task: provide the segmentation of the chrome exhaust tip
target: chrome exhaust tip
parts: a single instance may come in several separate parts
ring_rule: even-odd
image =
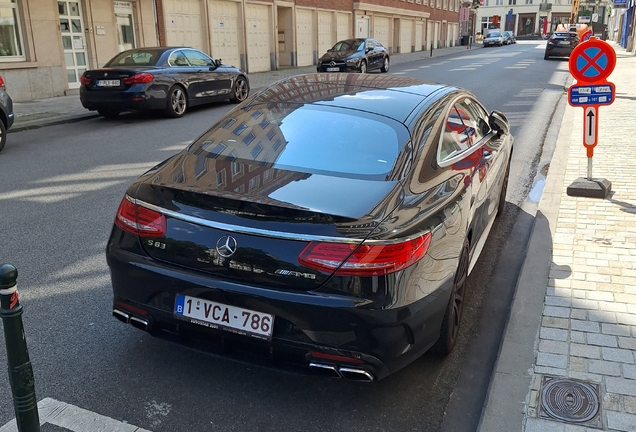
[[[131,318],[130,316],[130,323],[132,326],[141,330],[147,331],[149,326],[149,322],[147,320],[132,316]]]
[[[319,374],[324,375],[335,378],[340,378],[341,376],[338,371],[336,367],[333,365],[324,364],[318,363],[313,363],[313,362],[309,364],[310,368],[313,368],[317,370]]]
[[[122,322],[128,324],[130,320],[130,315],[124,312],[117,309],[113,309],[112,315],[117,319]]]
[[[370,373],[362,369],[359,369],[347,367],[341,367],[338,371],[340,375],[344,378],[348,380],[366,382],[370,382],[374,381],[374,376]]]

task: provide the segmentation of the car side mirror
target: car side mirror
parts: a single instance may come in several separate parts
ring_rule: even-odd
[[[214,62],[214,67],[217,68],[221,66],[222,64],[222,60],[220,59],[215,59]]]
[[[366,48],[365,51],[365,53],[369,53],[369,52],[373,51],[373,48]]]
[[[493,109],[489,116],[489,125],[493,130],[497,132],[498,137],[509,132],[510,128],[509,122],[506,116],[501,112]]]

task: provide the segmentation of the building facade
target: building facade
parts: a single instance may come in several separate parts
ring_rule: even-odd
[[[191,46],[251,73],[316,64],[318,58],[339,40],[352,37],[373,37],[387,47],[391,53],[404,53],[456,45],[460,39],[459,28],[460,0],[125,0],[0,0],[0,72],[13,99],[23,101],[72,94],[79,88],[79,78],[86,69],[101,67],[115,54],[126,49],[148,46]]]
[[[477,11],[478,31],[485,32],[493,23],[497,23],[500,28],[507,31],[512,31],[518,36],[522,36],[548,34],[554,32],[559,24],[565,24],[569,23],[572,6],[572,0],[551,0],[551,2],[535,0],[482,0],[482,4]]]

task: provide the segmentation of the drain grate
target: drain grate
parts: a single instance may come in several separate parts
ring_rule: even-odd
[[[601,407],[599,395],[599,385],[570,379],[559,378],[544,376],[541,385],[539,410],[539,417],[549,419],[558,420],[563,422],[594,427],[602,427],[600,412]]]

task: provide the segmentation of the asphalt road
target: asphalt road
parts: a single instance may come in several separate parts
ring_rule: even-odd
[[[496,288],[511,293],[526,248],[522,240],[531,227],[532,211],[542,183],[537,175],[544,138],[567,79],[567,61],[544,61],[542,47],[533,42],[478,50],[447,57],[423,67],[415,63],[393,66],[391,73],[445,82],[470,89],[489,109],[501,109],[511,120],[515,143],[506,211],[496,224],[469,282],[469,302],[458,347],[446,360],[428,354],[400,372],[380,382],[368,384],[284,374],[218,359],[155,339],[111,317],[112,295],[103,251],[117,207],[129,183],[148,168],[183,148],[234,106],[228,103],[194,110],[181,119],[126,115],[115,121],[99,119],[15,133],[0,156],[0,263],[9,262],[17,266],[26,336],[34,372],[38,399],[52,398],[153,431],[383,431],[438,431],[456,385],[480,395],[484,388],[459,378],[464,364],[475,365],[470,342],[477,339],[483,315],[494,321],[505,322],[506,305],[500,305],[495,316],[483,309]],[[0,372],[0,426],[14,417],[7,375]],[[484,364],[475,369],[487,381],[492,365]],[[506,250],[506,272],[499,273],[501,251]],[[0,361],[6,363],[6,354],[2,343]],[[490,343],[498,346],[498,336],[493,334]]]

